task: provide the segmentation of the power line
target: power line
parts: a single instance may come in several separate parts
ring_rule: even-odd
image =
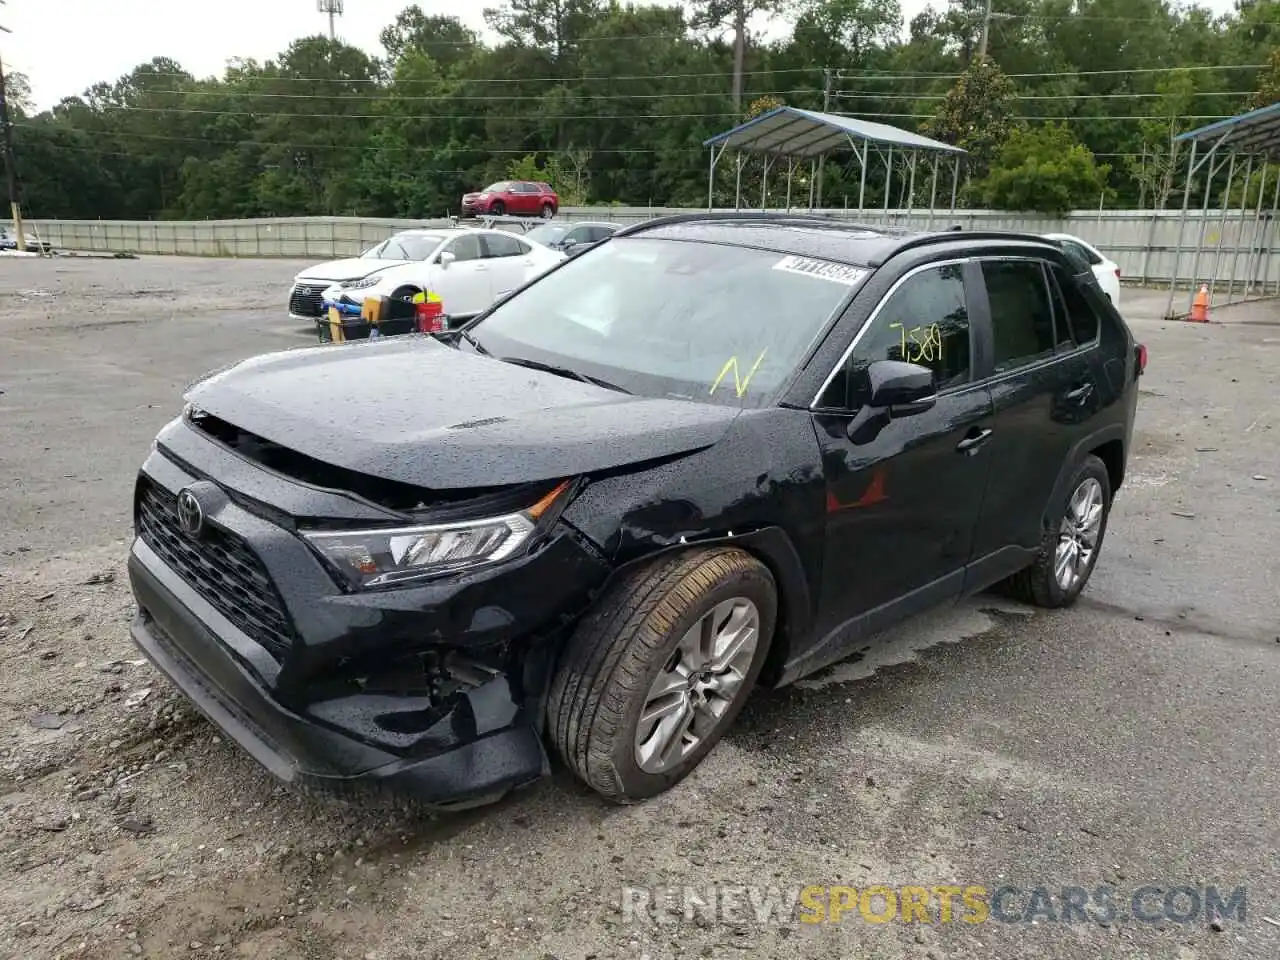
[[[526,84],[541,83],[563,85],[572,83],[653,81],[713,78],[726,79],[732,75],[730,70],[696,73],[599,75],[592,76],[451,78],[447,81],[462,86],[473,84]],[[373,85],[384,91],[394,90],[396,84],[377,78],[349,78],[258,75],[233,78],[198,78],[186,72],[166,71],[146,71],[145,77],[175,77],[198,83],[216,82],[226,88],[259,83],[325,83],[351,85]],[[1269,64],[1216,64],[1207,65],[1171,66],[1084,71],[1072,70],[1005,74],[1012,79],[1030,79],[1089,76],[1152,74],[1184,71],[1195,72],[1266,69]],[[962,74],[951,72],[890,71],[878,70],[836,70],[836,78],[875,81],[938,80],[958,79]],[[174,87],[171,92],[187,95],[247,95],[267,97],[316,97],[324,94],[287,94],[262,91],[239,91],[232,89],[206,90],[188,90]],[[818,74],[825,68],[810,66],[744,72],[743,76],[769,76],[802,73]],[[350,96],[355,99],[380,95],[372,93]]]
[[[690,113],[598,114],[545,114],[540,112],[514,115],[498,115],[483,113],[440,115],[434,114],[410,117],[386,113],[372,114],[351,114],[208,110],[191,108],[122,106],[109,109],[133,112],[191,114],[205,116],[225,116],[252,117],[258,119],[340,119],[396,121],[410,120],[431,121],[448,120],[452,121],[471,120],[489,121],[542,120],[571,120],[704,119],[737,117],[741,115],[733,112]]]
[[[1048,95],[1020,94],[1014,95],[1011,99],[1018,101],[1057,100],[1082,101],[1109,99],[1157,99],[1167,95],[1158,93],[1106,93],[1104,94],[1060,94]],[[840,98],[849,99],[904,100],[941,100],[946,98],[946,94],[886,94],[875,91],[834,91],[833,95]],[[1191,98],[1214,96],[1231,97],[1254,97],[1254,91],[1205,91],[1207,92],[1191,94]]]
[[[372,100],[378,102],[394,102],[398,100],[421,102],[445,101],[502,102],[542,100],[548,92],[564,92],[560,91],[548,91],[540,94],[479,95],[440,94],[422,95],[388,95],[336,97],[321,94],[295,95],[282,95],[291,99],[339,101],[350,100]],[[573,93],[573,100],[659,100],[715,97],[726,95],[718,91],[705,91],[692,93],[620,94],[589,94]],[[753,93],[756,97],[770,96],[780,97],[810,94],[815,92],[809,88]],[[102,109],[131,109],[130,105],[120,104],[108,104]],[[185,97],[187,92],[176,90],[159,91]],[[245,92],[242,97],[271,96]],[[203,95],[220,95],[221,91],[206,91]]]
[[[136,133],[120,133],[121,138],[219,146],[251,146],[265,148],[275,147],[302,150],[316,149],[367,152],[384,152],[429,151],[433,153],[471,153],[513,155],[548,152],[549,148],[542,146],[496,147],[485,144],[470,146],[455,146],[443,151],[438,147],[340,143],[208,138]],[[1167,121],[1167,116],[1019,116],[1015,119],[1042,122],[1132,122],[1156,120]],[[659,148],[590,148],[594,154],[637,155],[687,153],[704,153],[701,145],[681,147]],[[930,114],[882,112],[859,112],[856,117],[887,119],[933,119]],[[1185,120],[1206,121],[1225,119],[1224,115],[1198,115],[1180,118]],[[12,125],[21,128],[35,128],[37,124],[22,122]]]
[[[731,111],[689,113],[546,114],[541,112],[521,114],[426,114],[418,117],[384,113],[343,113],[275,112],[252,110],[221,110],[183,107],[154,107],[121,105],[108,108],[107,112],[115,111],[221,117],[248,117],[260,120],[283,119],[293,120],[300,119],[383,121],[419,120],[424,121],[540,121],[714,119],[736,118],[740,115]],[[902,101],[943,100],[946,95],[880,95],[868,92],[850,92],[832,91],[831,95],[844,100],[874,99],[884,101]],[[1026,96],[1012,98],[1016,100],[1069,100],[1074,101],[1137,97],[1159,97],[1154,94],[1103,94],[1099,95]],[[1253,96],[1252,92],[1219,94],[1223,96],[1242,97]],[[896,116],[911,116],[904,114],[863,114],[856,110],[855,115]]]

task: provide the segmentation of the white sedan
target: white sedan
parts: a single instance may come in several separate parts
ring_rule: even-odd
[[[408,299],[420,292],[433,292],[441,298],[445,314],[454,322],[472,317],[565,259],[563,254],[504,231],[492,229],[449,228],[430,231],[438,242],[425,258],[381,269],[367,277],[331,285],[322,292],[323,300],[358,303],[369,297]]]
[[[383,270],[410,262],[425,260],[437,250],[446,231],[416,228],[399,232],[366,250],[357,257],[324,262],[302,270],[294,278],[289,297],[289,314],[293,320],[314,321],[322,315],[321,303],[324,291],[336,282],[361,280]]]
[[[1068,234],[1052,233],[1045,235],[1047,239],[1053,240],[1089,264],[1102,290],[1115,306],[1119,309],[1121,286],[1120,280],[1121,274],[1119,266],[1100,252],[1095,247],[1078,237]]]

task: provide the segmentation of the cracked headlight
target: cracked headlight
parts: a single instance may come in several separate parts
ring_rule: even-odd
[[[353,586],[360,589],[406,584],[501,561],[514,555],[526,545],[538,526],[538,522],[555,504],[569,486],[566,480],[527,510],[496,517],[451,523],[335,532],[310,532],[302,534]]]

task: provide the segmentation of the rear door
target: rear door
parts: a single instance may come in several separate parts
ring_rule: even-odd
[[[485,260],[479,233],[466,233],[452,239],[443,250],[454,255],[455,260],[446,267],[442,264],[435,266],[432,288],[442,299],[445,313],[451,317],[470,316],[483,310],[494,300],[491,276],[491,261]]]
[[[523,216],[529,216],[540,212],[540,199],[537,187],[529,182],[516,182],[513,186],[513,196],[516,206],[511,212]]]
[[[813,417],[821,449],[826,488],[826,532],[821,593],[820,636],[857,622],[864,627],[845,631],[831,646],[845,649],[869,629],[876,629],[916,608],[958,596],[972,548],[988,474],[989,458],[984,442],[991,430],[991,401],[985,386],[979,381],[970,324],[969,288],[974,282],[972,265],[956,261],[915,268],[894,285],[874,312],[822,394]],[[908,360],[933,369],[938,398],[930,410],[893,419],[872,437],[850,435],[865,418],[866,368],[877,360]]]
[[[489,267],[491,290],[491,301],[499,299],[523,285],[533,263],[529,256],[532,248],[513,235],[494,231],[480,235],[486,263]]]
[[[1061,269],[1038,258],[987,258],[979,262],[983,283],[975,309],[990,337],[993,368],[990,388],[996,418],[991,443],[992,471],[975,545],[975,559],[991,558],[1003,552],[1015,570],[1022,559],[1010,548],[1036,549],[1042,540],[1044,520],[1059,474],[1073,445],[1090,429],[1088,423],[1099,407],[1095,322],[1092,341],[1081,343],[1071,328],[1064,299],[1054,273]],[[1001,573],[998,560],[989,571],[991,578]]]

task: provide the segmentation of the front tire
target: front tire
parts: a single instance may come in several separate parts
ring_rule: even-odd
[[[413,297],[420,292],[419,288],[411,286],[407,286],[396,289],[391,295],[391,299],[412,302]]]
[[[731,548],[714,548],[662,558],[621,580],[596,602],[566,645],[548,699],[547,730],[562,758],[576,776],[613,803],[629,803],[655,796],[684,779],[713,748],[743,707],[766,659],[777,616],[776,588],[769,570],[745,552]]]
[[[1097,456],[1089,455],[1081,462],[1067,487],[1066,499],[1057,505],[1051,516],[1051,525],[1044,535],[1036,561],[1029,567],[1006,581],[1009,594],[1023,602],[1050,609],[1068,607],[1075,603],[1094,570],[1104,538],[1112,500],[1109,475],[1104,464]]]
[[[496,216],[500,216],[505,214],[505,204],[501,201],[494,201],[489,208],[489,214]]]

